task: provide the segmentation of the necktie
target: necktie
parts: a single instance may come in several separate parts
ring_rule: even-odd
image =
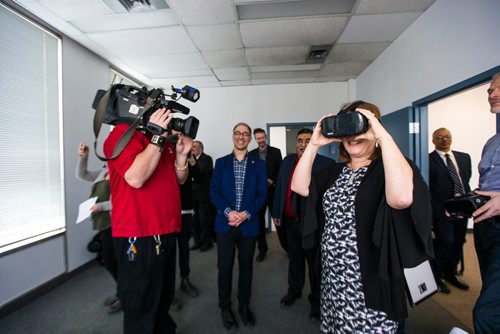
[[[453,183],[453,190],[455,195],[457,194],[461,195],[465,193],[464,192],[462,184],[459,176],[454,164],[453,163],[449,155],[450,154],[445,154],[447,167],[451,178]]]

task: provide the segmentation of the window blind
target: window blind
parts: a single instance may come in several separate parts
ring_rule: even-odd
[[[65,226],[64,205],[64,189],[62,147],[61,76],[60,55],[61,43],[59,38],[32,22],[0,4],[0,101],[1,105],[0,146],[0,253],[59,231],[63,231]]]

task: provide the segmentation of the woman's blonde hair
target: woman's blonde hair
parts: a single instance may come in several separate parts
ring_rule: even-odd
[[[341,114],[356,111],[353,109],[358,108],[365,109],[371,111],[376,117],[380,122],[381,116],[379,108],[375,105],[370,103],[359,100],[350,103],[344,104],[338,114]],[[344,146],[342,142],[339,142],[339,161],[346,163],[351,162],[351,158]],[[374,151],[368,159],[373,160],[381,154],[381,150],[380,146],[376,145]]]

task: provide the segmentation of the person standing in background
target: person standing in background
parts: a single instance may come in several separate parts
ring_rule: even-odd
[[[87,169],[88,163],[89,147],[84,143],[80,143],[78,149],[79,159],[76,171],[76,177],[83,181],[93,182],[90,197],[97,197],[97,201],[91,208],[92,213],[91,218],[93,229],[98,231],[98,236],[101,246],[103,262],[105,267],[116,282],[117,280],[117,262],[114,254],[111,230],[111,221],[110,214],[111,208],[109,175],[107,165],[104,165],[102,169],[98,171],[90,171]],[[114,313],[121,310],[121,304],[116,292],[115,294],[105,299],[104,305],[108,307],[108,313]]]
[[[192,250],[199,249],[202,251],[207,251],[213,247],[211,239],[212,227],[212,215],[211,213],[212,205],[210,201],[210,182],[213,170],[213,161],[211,157],[204,153],[204,144],[200,141],[194,141],[191,153],[196,160],[197,168],[198,170],[196,179],[193,183],[193,205],[195,213],[193,223],[193,228],[194,244],[191,248]]]
[[[450,293],[449,288],[443,279],[460,289],[469,290],[468,284],[458,277],[456,271],[463,249],[467,228],[467,218],[461,217],[448,217],[444,205],[446,200],[463,195],[470,192],[469,182],[472,174],[470,154],[451,150],[452,136],[449,130],[445,128],[439,128],[433,132],[433,143],[436,149],[429,154],[429,187],[433,214],[434,246],[437,282],[441,292]]]
[[[262,160],[248,155],[248,145],[251,140],[251,127],[245,123],[237,123],[233,129],[232,137],[233,141],[233,152],[216,160],[214,171],[211,183],[211,200],[217,210],[215,225],[215,230],[217,234],[217,254],[219,301],[223,325],[227,329],[237,328],[238,324],[231,309],[231,301],[232,281],[235,253],[238,248],[239,272],[238,289],[239,313],[243,324],[248,327],[253,327],[255,323],[255,317],[249,306],[251,293],[253,270],[253,258],[255,250],[256,239],[259,234],[259,220],[258,213],[266,201],[267,195],[267,179],[265,165]]]
[[[266,235],[267,231],[266,226],[266,211],[268,207],[271,213],[272,212],[274,193],[276,186],[277,178],[280,168],[282,160],[282,156],[280,150],[267,144],[267,136],[265,131],[260,128],[255,128],[253,134],[258,146],[257,148],[249,152],[248,154],[264,161],[266,165],[267,177],[268,195],[266,203],[259,212],[260,232],[257,242],[259,252],[256,258],[257,263],[263,261],[268,250],[268,246],[266,240]],[[287,251],[286,239],[283,232],[278,225],[276,228],[280,243],[285,251]]]

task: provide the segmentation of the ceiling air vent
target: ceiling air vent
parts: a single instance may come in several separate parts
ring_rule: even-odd
[[[166,1],[162,0],[119,0],[119,1],[127,11],[139,11],[161,9],[168,8]]]
[[[311,46],[306,62],[308,64],[324,63],[327,57],[332,46],[333,45],[318,45],[314,46]]]

